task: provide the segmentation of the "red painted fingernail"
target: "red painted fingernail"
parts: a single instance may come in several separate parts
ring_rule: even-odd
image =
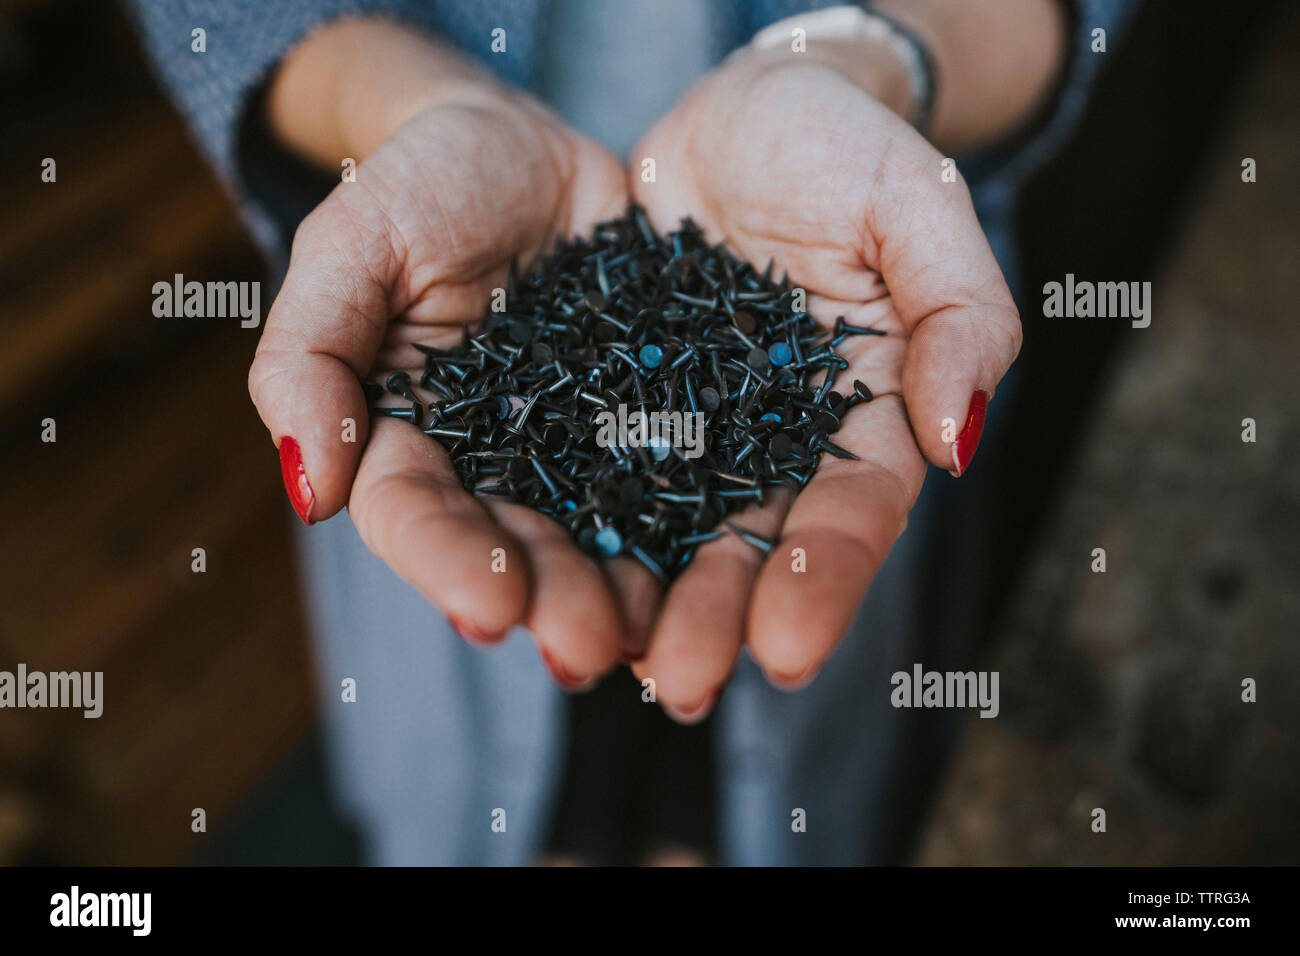
[[[461,639],[472,646],[497,644],[505,637],[505,633],[491,634],[472,624],[449,614],[447,618],[449,624]]]
[[[685,724],[695,724],[704,719],[712,708],[719,694],[719,689],[715,688],[698,704],[691,708],[681,709],[676,708],[666,703],[662,704],[663,709],[677,722]]]
[[[305,473],[300,445],[291,436],[283,436],[279,448],[282,476],[289,499],[296,513],[305,524],[311,525],[310,512],[314,499],[314,492]]]
[[[952,447],[955,470],[950,473],[959,478],[967,470],[979,443],[984,425],[989,394],[980,390],[973,393],[965,423]]]
[[[570,674],[558,660],[543,646],[539,646],[539,653],[548,671],[556,682],[567,689],[577,689],[585,686],[588,682],[579,679]]]

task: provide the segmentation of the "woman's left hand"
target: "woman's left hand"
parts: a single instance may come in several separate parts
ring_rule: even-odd
[[[836,381],[843,394],[858,378],[875,396],[850,411],[832,440],[861,457],[855,461],[824,456],[817,473],[797,498],[781,492],[734,521],[779,543],[768,557],[730,533],[704,546],[665,597],[637,677],[654,677],[658,700],[679,720],[692,722],[705,716],[745,644],[773,683],[794,688],[809,681],[834,649],[918,497],[928,462],[956,474],[967,469],[982,427],[985,403],[1019,352],[1021,331],[1017,309],[972,208],[967,187],[936,150],[889,107],[838,70],[822,63],[743,52],[716,69],[646,135],[631,157],[632,190],[660,231],[675,228],[684,215],[695,218],[711,241],[725,241],[738,256],[762,266],[771,260],[807,293],[808,310],[828,330],[841,314],[850,324],[886,330],[887,337],[850,336],[838,348],[851,364]],[[655,160],[655,182],[640,179],[645,157]]]

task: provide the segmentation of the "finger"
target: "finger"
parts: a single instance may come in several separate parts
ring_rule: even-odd
[[[622,609],[622,633],[620,639],[620,659],[629,663],[641,660],[644,656],[658,615],[664,592],[663,587],[650,571],[634,559],[620,557],[607,562],[605,568],[607,577]]]
[[[654,678],[656,698],[668,714],[683,723],[694,723],[705,718],[733,667],[744,640],[746,616],[751,590],[766,555],[722,524],[723,536],[701,546],[688,567],[669,589],[644,659],[632,668],[639,678]],[[792,497],[785,488],[774,488],[763,507],[751,507],[728,521],[736,526],[766,538],[776,537]]]
[[[465,491],[452,470],[445,450],[419,431],[400,421],[378,419],[359,467],[348,504],[351,516],[366,546],[451,619],[454,627],[472,638],[490,641],[502,638],[510,628],[522,622],[527,611],[530,587],[529,566],[523,545],[495,522],[485,507]],[[493,571],[504,562],[507,573]]]
[[[503,501],[485,498],[485,504],[500,525],[522,543],[529,564],[532,595],[524,623],[538,643],[541,657],[557,682],[569,689],[586,687],[614,664],[618,653],[621,622],[618,605],[599,566],[580,551],[560,524],[533,509]]]
[[[300,517],[309,524],[333,515],[345,504],[369,426],[365,401],[359,382],[376,355],[389,315],[389,291],[397,279],[400,259],[385,225],[342,192],[338,190],[302,222],[295,237],[288,274],[267,320],[249,376],[249,390],[260,415],[279,449],[288,493]]]
[[[1018,313],[997,262],[977,220],[965,184],[940,181],[936,152],[933,169],[892,172],[883,177],[883,196],[867,210],[868,227],[878,247],[866,242],[868,259],[878,256],[880,270],[911,340],[903,370],[903,391],[917,443],[931,463],[960,475],[968,467],[982,432],[986,402],[1020,350],[1022,335]]]
[[[913,440],[902,403],[897,396],[885,396],[853,409],[834,438],[837,444],[861,456],[859,461],[825,456],[811,481],[795,500],[783,526],[779,544],[759,574],[748,613],[747,639],[752,655],[774,684],[791,689],[806,685],[846,631],[869,584],[906,523],[906,515],[919,493],[927,467]]]
[[[586,235],[598,223],[621,216],[625,213],[630,196],[627,186],[623,164],[615,155],[592,139],[570,130],[569,135],[573,138],[576,147],[572,157],[574,165],[569,184],[568,200],[573,205],[564,229],[571,235]]]

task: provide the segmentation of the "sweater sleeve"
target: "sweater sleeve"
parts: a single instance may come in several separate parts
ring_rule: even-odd
[[[1139,0],[1057,0],[1067,12],[1069,23],[1065,69],[1050,101],[1016,132],[996,143],[955,157],[973,192],[987,190],[1004,202],[1027,176],[1046,161],[1069,138],[1081,118],[1098,75],[1133,12],[1139,5]],[[778,20],[809,10],[845,4],[848,0],[751,0],[748,26],[752,33]],[[1105,30],[1107,52],[1093,52],[1094,30]],[[860,5],[870,11],[872,0],[855,0]],[[941,72],[938,83],[946,82]],[[735,3],[739,0],[718,0]]]
[[[269,208],[267,198],[275,192],[265,186],[265,168],[251,175],[240,151],[247,111],[283,56],[315,28],[346,15],[384,15],[439,35],[488,64],[510,82],[525,81],[534,56],[532,29],[515,29],[527,19],[527,0],[353,0],[124,0],[136,21],[143,45],[164,88],[184,116],[203,153],[233,193],[257,242],[278,266],[287,246],[285,230],[292,225],[284,210]],[[495,25],[510,26],[510,55],[490,57],[491,30]],[[194,31],[203,29],[201,53]]]
[[[1001,195],[1009,195],[1035,170],[1049,159],[1073,133],[1083,114],[1099,74],[1137,5],[1137,0],[1063,0],[1070,17],[1065,69],[1054,95],[1045,107],[1018,132],[1000,142],[957,158],[963,173],[973,184],[988,182]],[[1093,50],[1098,41],[1094,31],[1104,31],[1105,52]]]

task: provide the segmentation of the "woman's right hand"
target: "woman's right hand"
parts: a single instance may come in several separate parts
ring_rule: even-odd
[[[574,687],[589,683],[615,663],[625,628],[620,607],[636,605],[641,580],[613,567],[608,573],[578,550],[558,523],[526,507],[466,493],[441,446],[404,421],[383,418],[370,422],[360,380],[407,369],[417,384],[424,359],[411,342],[445,346],[459,342],[462,324],[482,317],[494,288],[503,287],[513,259],[523,267],[560,237],[586,232],[597,221],[621,214],[627,202],[623,171],[614,156],[568,128],[529,98],[501,87],[465,63],[463,76],[443,86],[434,105],[416,111],[371,153],[357,166],[355,180],[342,182],[301,224],[294,239],[289,270],[266,323],[249,378],[250,393],[278,448],[287,489],[298,515],[310,525],[346,507],[366,545],[448,616],[463,636],[476,641],[498,640],[515,624],[529,628],[557,681]],[[404,37],[396,57],[418,55],[417,42]],[[505,552],[505,574],[493,570],[499,548]]]

